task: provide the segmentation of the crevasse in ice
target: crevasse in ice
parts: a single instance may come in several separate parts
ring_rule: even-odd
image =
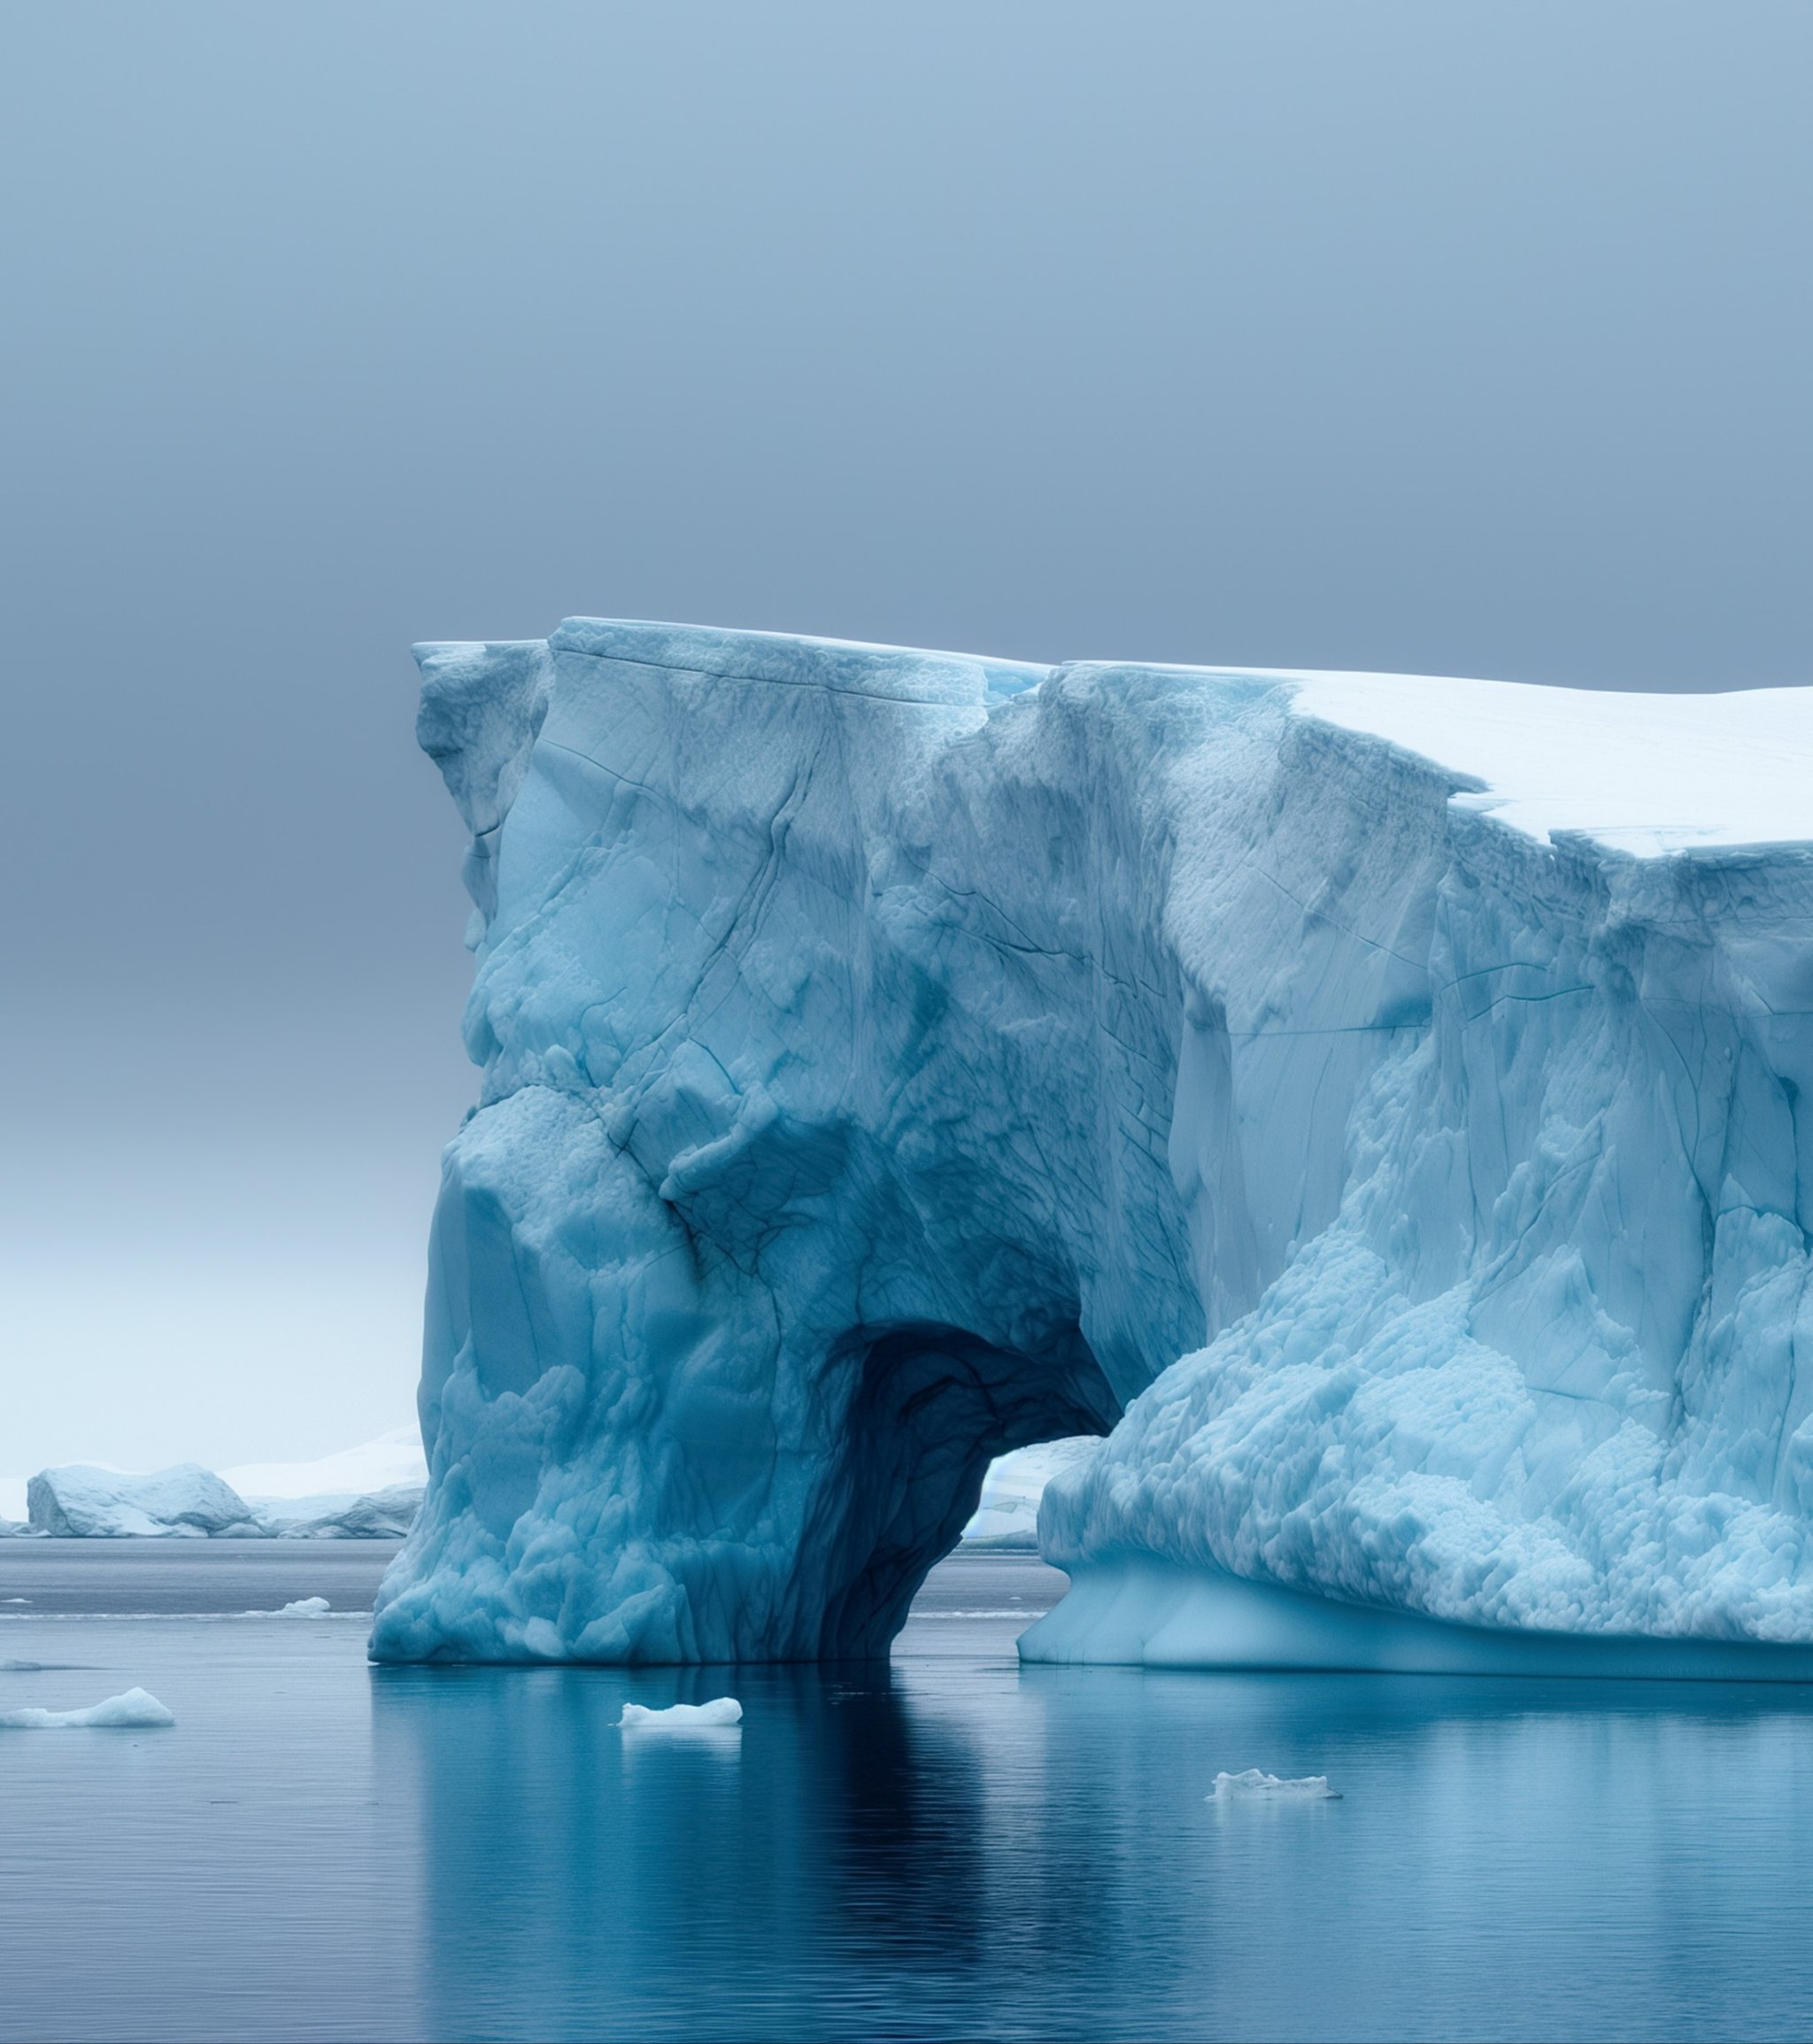
[[[465,1025],[482,1097],[448,1152],[433,1238],[421,1411],[431,1473],[427,1505],[379,1600],[378,1655],[670,1661],[860,1654],[884,1649],[926,1568],[958,1539],[991,1455],[1056,1437],[1114,1431],[1046,1490],[1039,1534],[1075,1587],[1022,1646],[1030,1658],[1472,1666],[1628,1642],[1658,1672],[1813,1665],[1813,1303],[1803,1308],[1813,1166],[1813,690],[1687,698],[1593,695],[1495,683],[1092,664],[1058,667],[706,629],[572,620],[544,643],[424,647],[421,734],[468,822],[477,976]]]

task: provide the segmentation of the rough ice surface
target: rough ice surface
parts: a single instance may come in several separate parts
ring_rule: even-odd
[[[289,1499],[252,1500],[259,1525],[272,1537],[285,1539],[397,1539],[408,1534],[419,1512],[426,1489],[423,1484],[405,1482],[367,1495],[338,1493]]]
[[[1038,1515],[1045,1487],[1060,1472],[1075,1467],[1095,1449],[1099,1437],[1083,1436],[1045,1443],[1015,1451],[991,1462],[985,1474],[976,1510],[962,1530],[962,1542],[971,1549],[1037,1551]]]
[[[28,1488],[29,1522],[35,1530],[58,1538],[260,1538],[265,1534],[246,1501],[215,1473],[196,1464],[181,1464],[151,1474],[135,1474],[77,1464],[47,1469],[32,1477]]]
[[[417,1431],[413,1426],[313,1463],[249,1465],[220,1475],[192,1463],[143,1476],[82,1464],[42,1470],[27,1486],[29,1525],[17,1530],[64,1538],[400,1539],[410,1531],[421,1503],[427,1474]],[[243,1489],[246,1479],[266,1489]]]
[[[1331,1790],[1326,1776],[1281,1778],[1254,1767],[1235,1773],[1221,1772],[1216,1775],[1214,1786],[1206,1801],[1227,1801],[1250,1798],[1284,1800],[1339,1800],[1337,1793]]]
[[[1726,1657],[1700,1671],[1813,1670],[1813,1302],[1806,1290],[1813,1179],[1813,690],[1683,699],[1390,677],[1014,663],[704,629],[573,620],[544,643],[423,648],[422,737],[467,821],[476,979],[466,1023],[482,1100],[448,1152],[434,1236],[420,1409],[432,1477],[422,1516],[382,1591],[373,1647],[381,1657],[669,1661],[822,1656],[884,1649],[927,1567],[959,1538],[992,1457],[1057,1437],[1115,1431],[1044,1493],[1039,1537],[1075,1587],[1022,1646],[1041,1657],[1394,1666],[1393,1655]]]
[[[744,1713],[739,1701],[726,1696],[697,1705],[679,1703],[663,1708],[625,1703],[618,1723],[619,1729],[656,1732],[683,1732],[699,1729],[721,1729],[739,1724]]]
[[[0,1728],[23,1730],[89,1728],[112,1729],[154,1729],[174,1725],[174,1714],[142,1687],[135,1687],[89,1707],[63,1711],[29,1708],[0,1713]]]

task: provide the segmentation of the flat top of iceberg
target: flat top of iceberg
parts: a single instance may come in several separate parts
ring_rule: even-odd
[[[1639,858],[1709,848],[1805,841],[1813,837],[1813,686],[1708,694],[1614,692],[1471,679],[1290,670],[1238,670],[1295,683],[1297,713],[1374,736],[1479,782],[1480,789],[1454,798],[1546,843],[1556,831],[1576,831]]]

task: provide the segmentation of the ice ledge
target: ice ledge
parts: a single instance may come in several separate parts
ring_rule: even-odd
[[[1605,1632],[1584,1634],[1465,1626],[1409,1613],[1338,1602],[1207,1569],[1192,1570],[1146,1556],[1127,1555],[1072,1567],[1072,1585],[1063,1600],[1021,1637],[1018,1652],[1025,1663],[1136,1665],[1154,1668],[1715,1680],[1802,1681],[1813,1679],[1813,1646]]]

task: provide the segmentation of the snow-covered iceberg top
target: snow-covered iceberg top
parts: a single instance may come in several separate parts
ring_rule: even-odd
[[[925,1569],[960,1536],[991,1458],[1053,1438],[1114,1431],[1044,1493],[1039,1538],[1077,1585],[1023,1649],[1061,1658],[1172,1654],[1214,1660],[1230,1628],[1306,1653],[1383,1654],[1375,1617],[1495,1639],[1612,1636],[1813,1646],[1813,1370],[1801,1356],[1813,1176],[1813,690],[1690,698],[1593,695],[1485,683],[1092,664],[1053,668],[752,633],[575,619],[543,642],[424,648],[421,736],[467,820],[476,980],[465,1029],[484,1080],[479,1109],[449,1148],[433,1246],[421,1407],[432,1477],[423,1515],[380,1597],[379,1654],[675,1661],[868,1653],[885,1647]]]

